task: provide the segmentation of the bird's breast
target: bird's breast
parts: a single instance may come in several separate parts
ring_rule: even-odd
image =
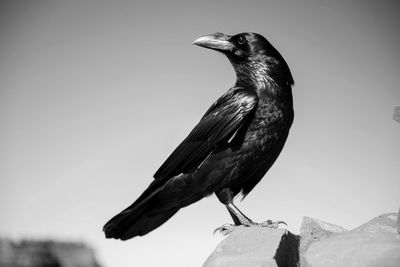
[[[272,146],[283,138],[285,139],[291,125],[293,117],[290,113],[290,109],[287,109],[278,105],[274,103],[261,103],[257,109],[254,117],[251,124],[249,126],[246,136],[244,140],[244,145],[250,145],[249,149],[254,149],[263,151],[267,150]]]
[[[249,125],[239,130],[231,142],[229,146],[222,149],[212,154],[198,171],[198,175],[205,178],[200,180],[216,182],[218,180],[218,188],[241,186],[247,180],[256,180],[263,176],[278,156],[283,147],[287,137],[291,123],[290,114],[291,112],[272,102],[259,103],[254,115]]]

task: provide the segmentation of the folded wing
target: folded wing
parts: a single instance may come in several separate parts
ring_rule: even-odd
[[[155,174],[153,178],[162,180],[171,178],[182,173],[186,173],[191,171],[198,167],[206,158],[218,145],[226,143],[235,133],[251,116],[257,105],[258,99],[256,93],[239,87],[234,87],[226,93],[214,103],[187,137],[173,152]]]

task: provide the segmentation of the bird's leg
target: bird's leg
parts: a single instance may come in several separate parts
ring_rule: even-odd
[[[251,219],[250,219],[241,212],[237,207],[233,205],[233,203],[231,203],[226,205],[226,207],[232,218],[235,224],[231,224],[227,223],[215,229],[213,233],[219,232],[224,235],[226,235],[232,232],[236,226],[249,224],[252,223]],[[229,206],[231,205],[234,207],[233,208]]]
[[[241,212],[232,202],[227,205],[228,210],[232,213],[238,218],[241,223],[241,225],[248,226],[259,226],[273,228],[278,228],[279,226],[279,224],[283,224],[287,225],[286,223],[282,221],[278,221],[274,222],[271,220],[267,220],[261,223],[254,222]]]
[[[235,216],[238,219],[240,223],[239,225],[244,225],[249,226],[255,223],[244,214],[231,202],[232,203],[228,203],[226,206],[229,212]]]
[[[224,203],[230,214],[235,224],[225,224],[218,228],[213,231],[215,232],[219,232],[224,235],[226,235],[232,232],[236,226],[242,225],[247,227],[254,226],[260,227],[277,228],[279,227],[279,224],[283,224],[288,225],[282,221],[276,221],[268,220],[264,222],[260,223],[254,222],[249,218],[234,205],[233,202],[232,192],[228,189],[225,189],[217,193],[219,200]]]
[[[237,218],[235,214],[228,209],[227,209],[233,220],[235,224],[235,225],[239,226],[237,225],[241,225],[241,223],[239,219]]]
[[[235,223],[234,225],[228,223],[221,226],[214,230],[214,234],[216,232],[220,232],[221,234],[226,235],[232,232],[237,226],[242,225],[246,227],[257,227],[278,228],[280,223],[281,224],[287,225],[285,222],[281,221],[277,221],[267,220],[261,223],[254,222],[238,209],[233,203],[228,203],[226,206],[233,219]]]
[[[229,204],[233,202],[233,193],[229,188],[225,188],[215,193],[217,194],[216,195],[220,201],[222,203],[226,206],[235,224],[233,225],[228,223],[223,225],[222,226],[215,229],[213,233],[219,232],[224,235],[226,235],[233,231],[234,227],[242,224],[242,220],[238,217],[237,212],[234,211],[229,208],[228,207]],[[240,212],[243,216],[247,218],[245,215]]]

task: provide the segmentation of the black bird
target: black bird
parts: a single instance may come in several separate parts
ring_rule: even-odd
[[[231,36],[221,33],[216,33],[198,38],[193,44],[218,51],[226,55],[232,64],[237,76],[236,83],[213,104],[186,138],[172,153],[154,175],[154,180],[135,202],[105,224],[103,229],[107,238],[114,238],[124,240],[137,236],[142,236],[158,227],[174,215],[178,210],[214,193],[227,208],[235,224],[248,226],[257,225],[276,227],[282,222],[273,222],[269,220],[262,224],[255,223],[242,213],[233,203],[233,198],[240,193],[245,197],[268,171],[279,155],[286,141],[294,116],[292,94],[293,79],[289,67],[279,52],[261,35],[254,33],[243,33]],[[229,231],[229,226],[225,225],[217,229],[222,232]]]

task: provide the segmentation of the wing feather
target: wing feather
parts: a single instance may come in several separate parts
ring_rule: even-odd
[[[221,142],[227,142],[232,135],[242,126],[256,108],[258,99],[256,93],[239,87],[232,88],[213,104],[183,142],[178,146],[154,175],[154,179],[168,179],[177,175],[188,172],[199,166],[205,159],[215,148]]]

